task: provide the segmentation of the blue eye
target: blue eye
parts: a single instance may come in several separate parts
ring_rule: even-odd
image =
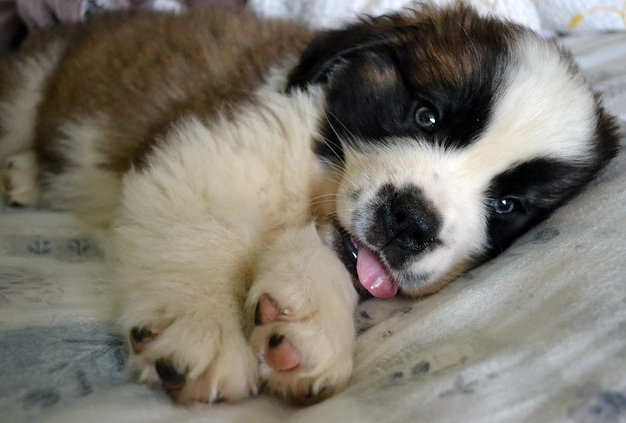
[[[430,131],[437,125],[439,118],[437,112],[433,108],[426,106],[421,106],[416,110],[415,115],[415,119],[416,123],[421,129],[426,131]]]
[[[491,206],[496,213],[501,214],[508,214],[519,209],[520,205],[519,200],[511,197],[506,197],[491,201]]]

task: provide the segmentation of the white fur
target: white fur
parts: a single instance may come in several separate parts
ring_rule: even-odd
[[[56,208],[72,210],[84,221],[96,227],[105,227],[109,226],[119,204],[120,190],[120,177],[115,173],[101,168],[99,164],[105,161],[97,146],[102,144],[106,139],[107,133],[106,128],[107,120],[103,117],[78,117],[68,121],[60,127],[60,136],[57,148],[68,161],[73,170],[68,172],[64,172],[55,177],[50,179],[49,185],[42,195],[43,202]]]
[[[559,159],[572,163],[585,160],[591,152],[591,145],[595,102],[581,75],[565,71],[569,65],[555,46],[538,40],[535,36],[528,35],[519,39],[513,47],[513,63],[506,68],[504,85],[493,108],[493,117],[485,132],[469,146],[457,149],[447,149],[414,139],[399,139],[387,142],[387,146],[370,148],[360,145],[361,152],[347,149],[344,176],[339,191],[337,214],[342,225],[366,244],[365,233],[374,218],[373,213],[368,207],[382,186],[389,184],[399,189],[411,185],[421,188],[427,199],[443,217],[443,226],[439,235],[442,245],[421,255],[402,272],[419,275],[422,279],[419,284],[401,286],[405,293],[415,295],[436,291],[470,264],[473,256],[484,251],[487,239],[485,208],[490,199],[485,198],[485,192],[494,177],[516,165],[535,158]],[[351,197],[350,192],[361,192],[356,200]],[[395,278],[403,277],[392,272]]]
[[[345,386],[352,372],[355,341],[355,331],[353,325],[353,311],[357,302],[356,292],[352,287],[351,277],[342,263],[338,261],[331,250],[322,244],[314,226],[310,224],[300,229],[296,228],[282,232],[264,251],[255,270],[255,278],[246,301],[247,315],[252,316],[261,296],[268,293],[285,311],[283,318],[273,323],[255,327],[250,336],[250,342],[260,361],[259,372],[263,379],[270,381],[270,389],[283,396],[312,394],[325,396]],[[274,333],[283,334],[292,344],[298,346],[303,362],[295,373],[277,371],[264,363],[264,356],[267,340]]]
[[[297,329],[289,330],[289,336],[297,336],[299,350],[308,353],[298,372],[286,378],[267,375],[272,390],[293,395],[303,391],[302,383],[314,385],[312,389],[320,390],[324,382],[340,385],[346,384],[351,369],[354,331],[351,314],[356,302],[346,270],[322,244],[313,229],[299,229],[308,222],[309,185],[317,175],[319,165],[310,146],[311,136],[316,130],[320,102],[319,93],[309,94],[297,93],[289,97],[268,90],[260,93],[254,106],[243,107],[232,121],[224,119],[211,123],[190,116],[168,134],[169,141],[152,154],[148,169],[128,172],[123,181],[121,207],[114,222],[112,248],[114,276],[120,296],[122,325],[126,331],[142,325],[159,334],[145,352],[133,360],[147,382],[156,382],[156,374],[151,370],[156,359],[165,357],[177,367],[190,370],[181,397],[210,401],[220,397],[230,400],[243,398],[256,389],[256,353],[249,347],[242,328],[242,322],[253,320],[254,316],[244,316],[242,310],[259,251],[270,252],[261,260],[265,270],[251,296],[267,290],[279,301],[289,305],[297,301],[307,301],[307,309],[293,308]],[[297,272],[280,273],[282,256],[271,251],[284,251],[286,241]],[[255,348],[262,349],[272,334],[266,328],[255,331]],[[339,293],[334,301],[327,301],[329,285],[339,285]],[[291,248],[302,236],[306,248],[300,252]],[[337,349],[329,357],[327,347],[317,347],[320,343]],[[344,316],[335,322],[334,316]],[[310,319],[312,313],[320,318]]]
[[[34,133],[38,107],[42,100],[46,86],[45,81],[57,64],[65,47],[64,43],[57,41],[49,45],[47,50],[34,54],[16,62],[14,69],[15,74],[20,76],[20,83],[15,86],[11,92],[0,104],[0,125],[3,129],[3,136],[0,145],[0,158],[25,150],[31,149],[34,138]]]
[[[468,264],[471,254],[482,251],[485,243],[485,228],[484,207],[480,192],[485,187],[475,183],[470,172],[462,167],[461,156],[457,153],[433,146],[425,142],[421,143],[399,139],[396,143],[384,148],[369,149],[364,153],[353,151],[346,155],[346,177],[340,186],[337,208],[339,221],[365,244],[364,234],[374,218],[373,213],[367,206],[373,199],[382,186],[388,184],[400,188],[411,184],[422,188],[424,194],[443,217],[443,225],[440,235],[443,245],[432,250],[410,264],[409,270],[412,274],[429,277],[417,286],[404,285],[408,294],[419,294],[438,289],[452,278]],[[348,193],[355,190],[361,192],[356,202]],[[393,274],[397,279],[402,275]]]
[[[484,179],[489,179],[518,163],[540,157],[558,159],[570,162],[585,161],[590,153],[595,111],[595,102],[581,74],[563,72],[569,65],[559,53],[556,47],[539,40],[533,35],[519,40],[513,49],[515,61],[508,68],[505,87],[494,107],[494,115],[486,133],[468,149],[464,159],[467,167],[482,173]]]

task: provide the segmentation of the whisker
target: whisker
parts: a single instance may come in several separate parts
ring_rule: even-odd
[[[330,114],[343,128],[348,134],[349,136],[352,141],[357,141],[358,137],[350,131],[346,125],[342,123],[340,119],[334,114],[331,112],[327,112],[327,114]],[[338,133],[334,128],[328,117],[326,117],[327,121],[339,139],[339,135]]]
[[[318,195],[313,198],[314,200],[317,199],[325,197],[339,197],[340,195],[336,193],[330,193],[326,194],[322,194]]]
[[[333,167],[342,171],[342,174],[337,174],[348,181],[351,185],[356,186],[354,176],[347,168],[345,158],[341,157],[337,152],[332,146],[328,139],[324,138],[322,140],[329,148],[338,159],[343,166],[340,166],[332,162],[326,162],[327,166]],[[326,117],[329,125],[335,134],[339,137],[339,135],[328,118]],[[344,153],[346,152],[344,149]]]
[[[344,179],[353,186],[358,186],[355,182],[357,179],[354,174],[343,167],[326,161],[325,165],[328,166],[327,172],[332,175],[339,177],[339,179]]]
[[[336,198],[315,198],[317,199],[313,199],[310,201],[310,205],[316,205],[323,204],[336,203]]]
[[[311,207],[319,206],[327,204],[334,204],[334,202],[330,200],[325,200],[327,201],[321,201],[313,202],[310,204],[310,208]]]
[[[331,151],[339,161],[340,163],[345,164],[344,160],[343,159],[339,153],[335,150],[329,141],[329,140],[324,137],[323,140],[325,144]],[[336,130],[328,116],[329,112],[325,112],[327,113],[324,113],[324,117],[330,128],[338,139],[340,139],[339,133]]]

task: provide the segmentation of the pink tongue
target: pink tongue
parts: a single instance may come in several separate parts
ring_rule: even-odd
[[[398,290],[397,284],[395,284],[393,279],[385,267],[380,260],[379,256],[375,253],[362,245],[355,243],[358,249],[357,264],[356,268],[360,283],[375,297],[380,298],[390,298],[395,296]]]

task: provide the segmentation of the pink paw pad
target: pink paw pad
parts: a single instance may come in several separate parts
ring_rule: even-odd
[[[297,368],[301,362],[301,358],[300,354],[290,341],[286,340],[284,335],[275,335],[270,336],[265,352],[265,360],[268,366],[278,371],[288,371]]]
[[[277,334],[272,334],[269,338],[265,347],[265,361],[268,366],[277,371],[288,371],[296,369],[301,363],[301,356],[299,352],[291,342],[283,335]],[[255,314],[255,324],[258,326],[269,324],[284,320],[289,316],[288,312],[282,309],[274,299],[269,294],[265,294],[260,297]]]
[[[263,294],[260,298],[257,305],[255,313],[255,324],[258,326],[269,324],[281,320],[281,317],[286,316],[286,314],[279,306],[273,298],[267,294]]]

